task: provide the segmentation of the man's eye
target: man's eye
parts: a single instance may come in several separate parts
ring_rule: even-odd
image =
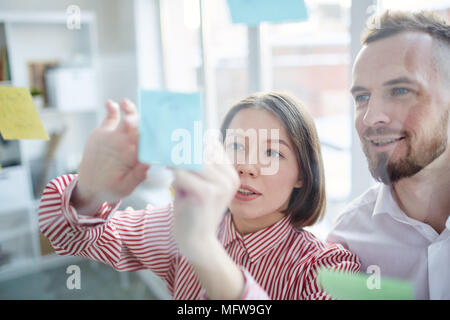
[[[355,101],[360,103],[361,102],[365,102],[369,100],[370,96],[371,95],[365,94],[359,94],[361,95],[357,95],[354,97]]]
[[[410,92],[410,90],[406,88],[393,88],[392,91],[392,95],[404,95]]]

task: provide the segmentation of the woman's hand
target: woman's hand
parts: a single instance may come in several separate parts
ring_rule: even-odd
[[[217,237],[217,229],[230,203],[238,189],[240,184],[238,175],[226,154],[222,145],[218,142],[213,142],[207,146],[204,159],[204,169],[200,172],[195,172],[179,169],[175,170],[175,177],[173,185],[175,192],[174,208],[175,214],[174,236],[185,256],[192,260],[203,259],[199,254],[206,241],[214,241]]]
[[[79,170],[79,179],[78,184],[73,193],[71,202],[81,214],[94,214],[96,209],[104,202],[115,202],[131,193],[139,184],[145,180],[147,171],[150,166],[139,162],[137,157],[138,149],[138,117],[136,108],[133,103],[128,100],[121,101],[120,105],[110,100],[106,102],[107,115],[103,121],[90,135],[86,144]],[[120,109],[124,112],[124,116],[121,120]]]
[[[241,271],[229,256],[217,238],[218,227],[229,205],[240,185],[238,174],[228,158],[221,144],[217,142],[217,144],[208,146],[209,152],[206,152],[204,170],[198,173],[182,170],[175,170],[175,178],[173,186],[175,191],[174,209],[175,213],[174,230],[174,237],[182,253],[188,260],[194,269],[202,286],[206,289],[207,296],[211,299],[238,299],[241,295],[244,285],[244,278]]]

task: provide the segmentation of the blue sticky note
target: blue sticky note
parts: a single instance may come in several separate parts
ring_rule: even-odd
[[[274,23],[295,22],[307,20],[308,16],[304,0],[227,0],[232,22],[235,24],[243,23],[249,26],[254,26],[264,22]]]
[[[194,170],[201,170],[203,161],[203,131],[204,115],[201,94],[197,92],[189,93],[184,93],[168,91],[141,90],[138,93],[139,125],[139,131],[138,158],[140,162]]]

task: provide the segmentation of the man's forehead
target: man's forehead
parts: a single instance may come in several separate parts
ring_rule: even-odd
[[[373,80],[380,76],[384,82],[389,78],[409,75],[414,77],[417,73],[426,72],[428,68],[432,66],[431,62],[432,48],[432,38],[428,34],[420,32],[405,32],[382,39],[377,40],[366,45],[361,49],[355,61],[353,69],[353,84],[368,80]]]

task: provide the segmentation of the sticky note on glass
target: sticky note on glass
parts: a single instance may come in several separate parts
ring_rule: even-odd
[[[413,299],[413,287],[409,282],[380,276],[376,274],[369,275],[365,274],[354,274],[322,269],[318,275],[319,282],[323,289],[335,299],[346,300],[409,300]]]
[[[139,121],[139,143],[138,157],[140,162],[151,164],[155,164],[194,170],[201,170],[203,161],[203,131],[204,115],[201,94],[197,92],[189,93],[184,93],[168,91],[139,90],[138,95]]]
[[[48,134],[43,126],[29,91],[25,88],[20,88],[5,86],[0,86],[0,132],[4,140],[34,139],[49,140]]]
[[[307,20],[308,16],[306,7],[303,0],[227,0],[232,22],[235,24],[245,24],[249,26],[254,26],[263,22],[276,23],[297,22]]]

